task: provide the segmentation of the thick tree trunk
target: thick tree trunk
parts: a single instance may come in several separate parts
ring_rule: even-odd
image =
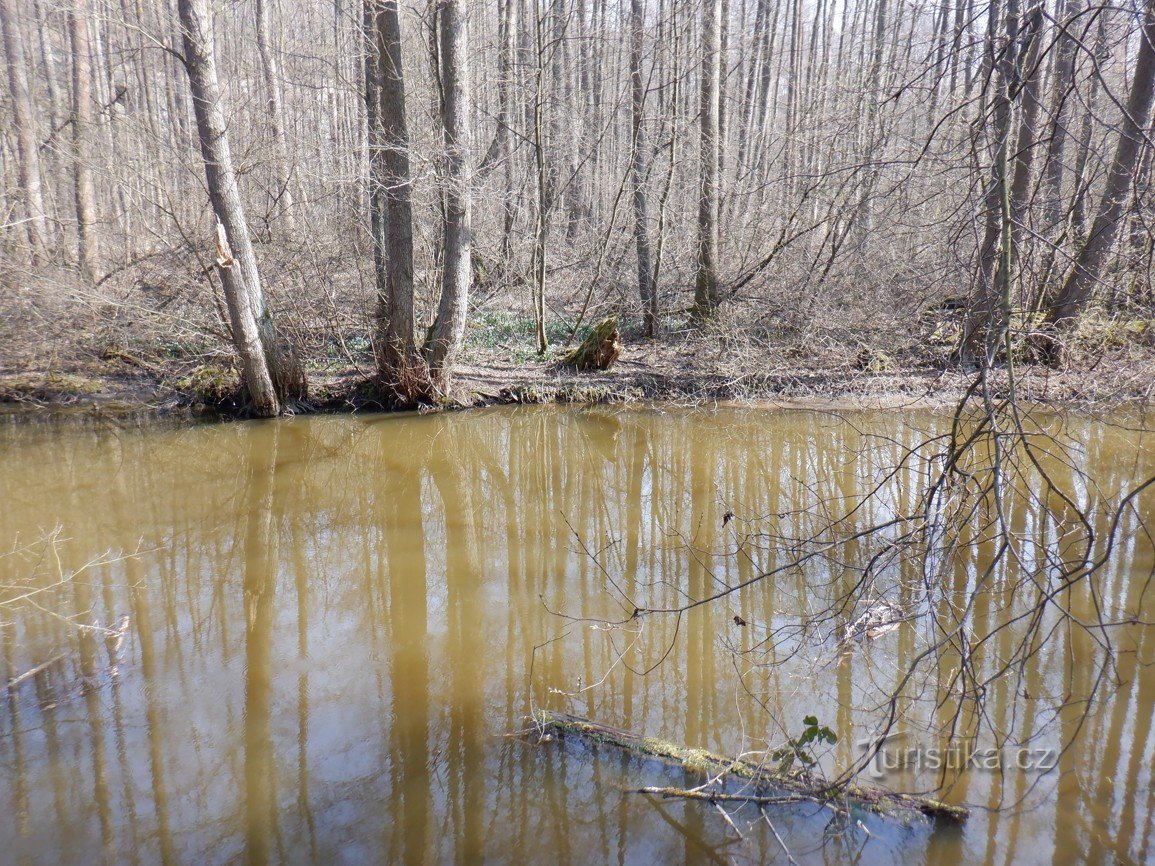
[[[429,362],[432,379],[442,394],[448,392],[454,361],[463,341],[466,326],[472,269],[471,183],[472,147],[470,118],[471,102],[468,32],[468,3],[460,0],[444,0],[440,6],[440,61],[443,96],[441,110],[446,158],[445,182],[444,263],[441,297],[429,347]]]
[[[235,346],[240,357],[243,377],[255,414],[266,417],[278,415],[282,407],[281,400],[289,389],[303,391],[303,381],[291,359],[281,359],[272,320],[264,302],[259,275],[241,200],[227,135],[227,126],[215,62],[210,0],[177,0],[183,38],[184,54],[210,202],[218,223],[218,269],[225,292]],[[278,378],[282,380],[282,388],[276,387]],[[278,368],[284,369],[284,375],[278,376]]]
[[[378,321],[376,351],[380,384],[403,406],[433,399],[433,389],[427,365],[418,348],[415,337],[413,258],[413,227],[409,149],[398,3],[394,0],[376,0],[380,138],[382,154],[379,166],[384,193],[385,285],[378,285]]]
[[[719,150],[719,115],[721,64],[721,0],[705,0],[702,18],[702,53],[700,89],[700,145],[697,270],[693,314],[699,321],[707,319],[715,313],[720,301],[717,267],[719,238],[718,215],[720,161]]]
[[[291,187],[292,177],[292,168],[289,163],[283,104],[283,92],[279,65],[271,47],[269,11],[269,0],[256,0],[257,32],[257,45],[268,94],[267,107],[274,140],[275,155],[277,162],[275,173],[278,187],[276,192],[286,229],[291,234],[295,234],[296,227],[293,196]]]
[[[1108,175],[1102,200],[1086,241],[1066,282],[1047,312],[1049,322],[1057,323],[1074,318],[1085,306],[1103,275],[1105,265],[1119,232],[1125,208],[1130,199],[1132,181],[1139,164],[1139,157],[1155,94],[1155,0],[1147,0],[1133,80],[1121,123],[1117,147]]]
[[[72,129],[74,172],[74,194],[77,222],[77,246],[79,268],[87,280],[95,280],[98,268],[99,249],[95,231],[96,217],[95,194],[90,164],[89,140],[93,121],[91,86],[92,82],[88,0],[74,0],[69,16],[69,30],[73,63],[72,72],[73,85],[72,96]]]
[[[28,88],[27,61],[19,19],[16,13],[14,0],[0,0],[0,25],[2,29],[9,87],[12,95],[18,160],[18,180],[23,200],[31,258],[34,264],[40,260],[49,245],[46,214],[43,195],[38,141],[33,119],[33,110]]]
[[[644,328],[647,336],[652,337],[656,335],[658,324],[658,301],[655,289],[649,228],[649,214],[646,186],[648,155],[648,144],[645,121],[645,84],[642,72],[643,42],[645,22],[643,0],[631,0],[630,37],[630,66],[633,139],[631,157],[631,182],[633,194],[635,234],[637,253],[639,293],[643,309]]]

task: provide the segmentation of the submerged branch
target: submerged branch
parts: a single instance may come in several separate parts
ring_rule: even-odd
[[[613,746],[641,756],[667,761],[689,772],[708,774],[713,783],[739,779],[751,786],[750,792],[726,792],[701,789],[641,788],[634,792],[715,802],[745,802],[759,804],[782,804],[796,802],[814,802],[841,811],[862,810],[905,821],[913,820],[918,815],[955,824],[965,822],[970,810],[920,795],[901,793],[851,782],[835,785],[805,773],[779,772],[770,767],[744,760],[727,758],[702,749],[688,747],[618,729],[570,714],[539,710],[533,713],[534,730],[542,734],[572,735],[589,742]]]

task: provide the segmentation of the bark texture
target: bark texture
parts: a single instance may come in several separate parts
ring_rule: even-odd
[[[378,273],[378,318],[376,348],[379,384],[398,404],[409,405],[431,400],[434,392],[427,365],[416,342],[415,335],[411,177],[399,14],[397,0],[377,0],[375,7],[377,30],[377,86],[380,100],[378,114],[379,130],[376,134],[379,150],[374,183],[382,187],[377,193],[384,199],[383,230],[384,252],[383,272]]]
[[[1086,306],[1096,285],[1101,281],[1131,193],[1132,182],[1139,165],[1139,158],[1155,95],[1155,0],[1146,0],[1144,12],[1144,23],[1141,31],[1134,76],[1122,119],[1115,154],[1110,167],[1102,200],[1086,241],[1067,280],[1047,312],[1049,321],[1057,323],[1072,319]]]
[[[241,361],[242,374],[255,415],[271,417],[281,413],[284,401],[305,398],[305,381],[298,364],[280,344],[264,298],[258,269],[241,199],[227,134],[227,125],[215,60],[210,0],[179,0],[178,5],[187,71],[210,202],[218,223],[217,269],[224,287],[234,343]]]
[[[470,121],[470,83],[467,3],[456,0],[445,0],[440,7],[440,58],[442,89],[441,115],[446,152],[444,178],[445,184],[444,259],[441,296],[429,347],[429,366],[434,383],[443,394],[448,391],[454,362],[464,339],[472,274],[472,213],[471,194],[472,172],[472,133]]]
[[[720,172],[719,116],[721,65],[721,0],[705,0],[702,17],[702,49],[700,95],[700,148],[698,222],[698,246],[694,309],[694,317],[702,321],[713,315],[720,301],[717,267],[719,238],[718,227],[718,207]]]
[[[0,0],[0,27],[2,31],[9,87],[13,102],[18,164],[18,177],[27,223],[27,235],[34,265],[42,257],[49,244],[46,214],[43,195],[39,150],[28,86],[27,61],[20,24],[15,8],[14,0]]]

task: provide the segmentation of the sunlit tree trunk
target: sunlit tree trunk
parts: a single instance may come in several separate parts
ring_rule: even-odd
[[[719,149],[719,112],[721,65],[721,0],[705,0],[702,17],[702,51],[700,93],[700,145],[697,266],[693,314],[696,319],[703,320],[713,315],[720,302],[718,275],[718,213],[720,162]]]
[[[411,178],[398,3],[394,0],[376,0],[380,139],[381,156],[379,166],[384,193],[385,285],[378,284],[377,366],[380,383],[402,406],[432,399],[432,386],[427,365],[419,350],[415,337],[413,256],[413,221],[411,197]]]
[[[74,197],[77,221],[77,246],[79,267],[86,280],[95,280],[98,268],[98,243],[96,235],[96,215],[95,194],[91,170],[90,140],[93,123],[91,53],[88,0],[74,0],[69,13],[69,30],[72,58],[72,133],[74,178]]]
[[[229,312],[233,339],[241,362],[242,372],[254,413],[266,417],[280,414],[283,398],[303,397],[304,381],[294,358],[282,356],[271,317],[264,301],[259,274],[240,195],[227,136],[227,123],[216,69],[210,0],[177,0],[183,38],[184,54],[209,196],[218,225],[217,262]]]
[[[452,374],[452,366],[464,338],[472,273],[471,260],[472,239],[471,208],[471,98],[468,33],[468,3],[457,0],[444,0],[439,7],[440,57],[442,92],[441,114],[446,152],[444,240],[444,265],[441,296],[429,347],[429,364],[433,381],[442,393],[447,392]]]
[[[15,0],[0,0],[0,26],[2,30],[8,80],[12,98],[16,137],[18,165],[18,179],[23,199],[29,246],[34,264],[41,258],[49,244],[38,142],[33,119],[33,111],[28,89],[27,62],[19,20],[14,10]]]
[[[275,154],[277,162],[274,175],[277,179],[278,186],[276,193],[286,228],[291,235],[296,231],[293,193],[291,188],[292,178],[292,168],[289,161],[283,104],[283,90],[279,65],[271,47],[271,27],[269,17],[269,0],[256,0],[256,28],[258,52],[268,94],[267,107],[274,140]]]

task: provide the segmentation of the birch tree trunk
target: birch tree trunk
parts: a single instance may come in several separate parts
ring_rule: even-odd
[[[717,269],[719,235],[718,230],[718,210],[720,165],[719,146],[719,122],[721,43],[720,17],[722,4],[721,0],[705,0],[702,17],[702,53],[700,91],[700,145],[697,268],[693,317],[701,322],[713,315],[720,302]]]
[[[37,264],[49,245],[39,152],[27,77],[27,61],[19,19],[14,8],[14,0],[0,0],[0,25],[2,29],[9,87],[12,95],[16,136],[18,167],[18,180],[23,198],[29,245],[33,264]]]
[[[1146,0],[1134,76],[1122,119],[1116,150],[1108,175],[1105,189],[1095,220],[1070,275],[1047,312],[1048,320],[1057,323],[1072,319],[1083,309],[1103,276],[1105,265],[1118,234],[1125,207],[1130,199],[1132,180],[1139,166],[1139,157],[1155,96],[1155,0]]]
[[[442,89],[441,115],[446,152],[444,242],[444,265],[440,302],[431,337],[428,356],[431,376],[441,394],[448,393],[454,361],[464,339],[472,273],[471,250],[472,245],[471,202],[472,147],[470,117],[471,107],[468,32],[468,3],[460,0],[444,0],[440,6],[440,62]]]
[[[69,30],[72,58],[72,132],[74,179],[74,194],[77,224],[77,240],[78,262],[82,274],[89,281],[95,281],[98,267],[98,244],[95,232],[95,194],[90,165],[89,139],[93,122],[91,86],[92,82],[88,0],[74,0],[69,13]]]
[[[275,357],[278,349],[271,316],[265,305],[259,275],[241,200],[227,135],[227,123],[216,69],[210,0],[177,0],[183,39],[185,67],[188,75],[201,153],[204,163],[208,193],[218,226],[218,270],[225,292],[234,343],[241,361],[242,372],[254,413],[263,417],[279,415],[289,380],[297,379],[295,391],[303,391],[303,376],[282,376],[282,388],[276,385],[278,367],[292,367]]]

